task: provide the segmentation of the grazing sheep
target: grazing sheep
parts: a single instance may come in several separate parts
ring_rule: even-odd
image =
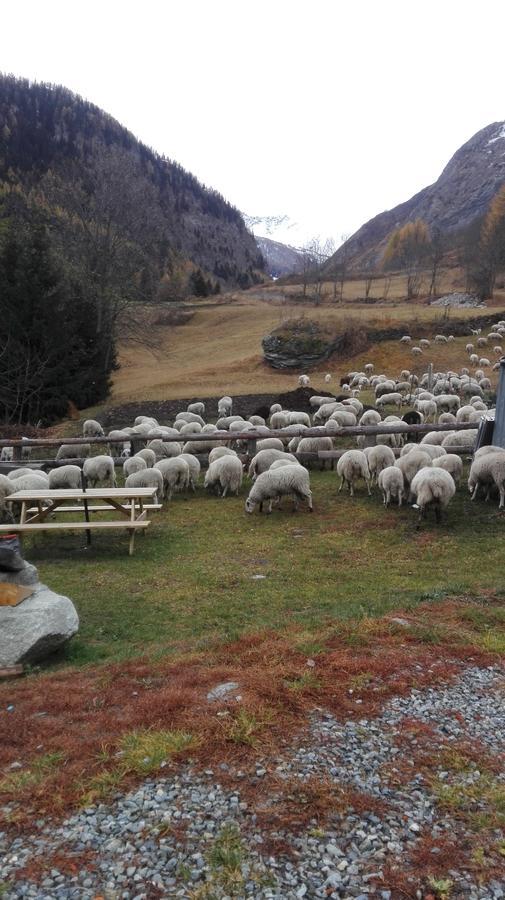
[[[156,488],[156,493],[154,496],[154,502],[157,503],[161,501],[163,496],[163,477],[160,471],[155,468],[148,468],[137,472],[133,473],[126,478],[125,485],[126,488],[148,488],[152,487]]]
[[[432,431],[424,435],[420,442],[420,447],[425,444],[436,445],[442,445],[445,438],[450,435],[455,433],[451,431]]]
[[[178,456],[182,451],[181,443],[175,441],[167,442],[160,439],[154,439],[149,442],[148,449],[151,449],[155,453],[157,462],[160,459]]]
[[[443,394],[445,393],[437,395],[435,402],[439,410],[450,412],[459,409],[460,405],[460,399],[458,396],[450,394]]]
[[[354,496],[354,482],[361,478],[366,482],[368,492],[369,496],[371,493],[370,486],[371,488],[370,472],[366,456],[361,450],[348,450],[339,459],[337,463],[337,473],[341,478],[341,483],[339,489],[340,493],[345,483],[348,487],[351,496]]]
[[[490,391],[491,389],[491,381],[487,378],[484,378],[480,379],[479,384],[480,388],[484,391]]]
[[[236,456],[222,456],[212,462],[207,471],[205,476],[204,487],[208,489],[214,488],[224,499],[228,491],[234,492],[237,497],[242,483],[243,473],[243,467],[240,459]]]
[[[357,419],[354,411],[348,410],[344,410],[336,409],[327,421],[326,424],[331,420],[335,421],[339,427],[348,427],[356,425]]]
[[[205,414],[205,402],[200,401],[189,404],[187,407],[187,411],[193,413],[198,414],[203,417]]]
[[[415,449],[423,450],[421,451],[428,454],[432,460],[437,459],[446,455],[445,449],[440,445],[430,444],[426,442],[426,443],[415,445]]]
[[[197,457],[191,454],[183,454],[176,458],[186,461],[189,471],[189,485],[195,493],[201,469],[200,463]],[[221,448],[225,450],[229,448]]]
[[[203,427],[205,424],[205,420],[199,414],[188,411],[184,412],[177,413],[176,419],[174,425],[178,422],[187,422],[185,423],[193,422],[197,422]]]
[[[33,469],[25,467],[15,469],[11,470],[7,473],[7,477],[11,479],[15,479],[23,476],[28,474],[32,474],[34,471]]]
[[[13,460],[14,450],[13,446],[6,446],[1,449],[0,456],[0,461],[5,462]]]
[[[310,377],[304,374],[303,374],[298,377],[298,382],[301,387],[308,387],[310,383]]]
[[[315,413],[313,417],[315,424],[323,424],[326,420],[330,418],[332,414],[338,409],[344,406],[336,401],[322,404]]]
[[[146,463],[146,465],[149,469],[153,467],[156,461],[156,454],[153,449],[146,447],[137,452],[135,456],[142,458]]]
[[[474,460],[491,453],[505,453],[505,448],[500,447],[495,445],[486,445],[475,451],[473,459]]]
[[[425,418],[427,422],[430,418],[434,422],[437,412],[437,405],[436,401],[432,400],[416,400],[414,404],[415,409],[421,413]]]
[[[180,429],[180,433],[182,437],[182,435],[199,433],[202,431],[202,425],[197,422],[187,422]]]
[[[0,510],[4,510],[6,505],[6,497],[12,493],[12,480],[6,476],[0,473]]]
[[[505,454],[502,450],[499,452],[490,452],[475,458],[471,465],[468,481],[468,486],[469,490],[472,495],[472,500],[476,499],[479,487],[482,486],[486,488],[486,495],[485,500],[489,499],[493,485],[499,490],[499,509],[505,508]]]
[[[411,337],[407,335],[405,335],[400,338],[400,343],[402,343],[407,344],[411,342]]]
[[[125,460],[123,464],[123,473],[125,478],[134,472],[140,471],[148,467],[145,459],[139,456],[135,455]]]
[[[217,446],[221,446],[220,442],[209,440],[203,441],[187,441],[182,447],[181,453],[184,454],[199,455],[208,453]]]
[[[373,409],[369,409],[364,412],[359,420],[359,426],[372,426],[380,423],[381,419],[381,414],[377,410]]]
[[[456,454],[447,453],[437,459],[436,466],[445,469],[453,478],[456,485],[459,485],[462,476],[463,468],[463,463],[461,457]]]
[[[405,455],[396,460],[394,465],[401,471],[404,479],[405,490],[408,491],[412,481],[415,476],[420,469],[431,466],[432,460],[430,454],[419,448],[410,451]]]
[[[385,394],[387,394],[395,391],[395,382],[390,379],[386,379],[376,385],[375,390],[375,396],[378,398]]]
[[[315,395],[309,398],[309,403],[311,407],[318,408],[322,405],[329,402],[337,402],[336,398],[327,396],[321,396]],[[272,413],[272,407],[271,410]]]
[[[398,499],[398,506],[401,506],[404,495],[404,482],[402,473],[395,465],[390,465],[380,471],[378,477],[378,485],[382,492],[384,505],[387,508],[392,499]]]
[[[474,344],[472,343],[467,343],[465,348],[467,353],[470,354],[472,354],[474,350]]]
[[[477,433],[477,429],[470,430],[468,429],[454,432],[447,434],[442,442],[442,446],[447,450],[460,447],[462,448],[469,447],[474,447]]]
[[[443,335],[439,334],[437,334],[436,336],[435,334],[434,342],[437,343],[447,343],[447,337]]]
[[[249,416],[248,421],[252,424],[256,426],[261,426],[265,427],[266,425],[266,421],[262,416],[256,415],[253,415]]]
[[[503,350],[501,345],[497,345],[493,347],[493,352],[497,355],[501,356],[503,354]]]
[[[366,363],[364,366],[364,370],[367,376],[369,376],[373,373],[374,369],[374,364],[372,363]]]
[[[44,473],[38,472],[25,475],[15,479],[6,479],[9,483],[10,489],[3,496],[4,502],[7,495],[17,493],[21,491],[46,491],[48,488],[48,476]]]
[[[232,408],[233,404],[232,398],[226,395],[218,401],[218,418],[230,416],[232,412]]]
[[[438,424],[456,424],[457,422],[456,416],[452,413],[444,412],[439,415],[437,420]]]
[[[48,485],[51,490],[62,489],[72,489],[77,490],[82,488],[82,472],[80,467],[75,465],[65,465],[52,469],[48,474]]]
[[[220,445],[215,447],[209,452],[208,461],[209,465],[214,461],[220,457],[228,455],[233,456],[237,456],[236,451],[228,447]]]
[[[83,482],[91,488],[97,487],[99,483],[110,481],[111,486],[116,487],[117,485],[115,473],[114,461],[112,457],[107,455],[100,455],[85,460],[83,466]]]
[[[479,366],[482,368],[487,368],[491,367],[491,364],[489,359],[483,357],[479,359]]]
[[[256,447],[258,452],[264,449],[276,449],[280,450],[284,453],[284,444],[280,438],[267,438],[257,441]]]
[[[424,349],[428,348],[430,345],[430,341],[427,339],[420,339],[419,344],[420,347]]]
[[[390,447],[383,445],[376,445],[363,449],[367,459],[371,477],[371,484],[378,480],[378,476],[383,469],[394,466],[395,459],[395,455],[393,451]]]
[[[435,467],[421,468],[412,480],[410,487],[411,494],[416,498],[416,505],[420,511],[419,519],[425,516],[427,507],[431,506],[434,508],[436,521],[440,522],[442,512],[448,505],[455,493],[456,489],[452,476],[443,468],[436,466]]]
[[[289,420],[288,415],[281,411],[272,414],[270,418],[270,428],[273,430],[279,430],[284,428],[289,425]]]
[[[301,454],[304,453],[317,453],[321,450],[324,451],[329,451],[333,450],[333,442],[331,437],[302,437],[299,441],[297,449],[297,453]],[[325,462],[323,459],[323,469]]]
[[[479,336],[477,340],[477,346],[480,347],[486,346],[488,342],[488,339],[484,336]]]
[[[217,430],[229,430],[230,426],[233,422],[240,421],[244,421],[243,417],[238,415],[233,415],[229,416],[226,416],[218,419],[216,424]]]
[[[245,504],[246,513],[253,513],[255,506],[259,503],[261,513],[264,501],[268,501],[267,513],[270,514],[272,510],[272,501],[286,495],[294,495],[295,511],[298,507],[298,500],[306,500],[311,513],[313,508],[309,473],[307,469],[295,462],[294,465],[281,467],[274,470],[266,471],[259,475],[251,489]]]
[[[91,445],[87,443],[85,444],[61,444],[57,452],[56,457],[57,461],[64,459],[80,458],[84,458],[89,456],[91,449]]]
[[[187,489],[190,483],[189,466],[186,460],[178,456],[157,461],[154,468],[159,470],[163,479],[163,495],[165,499],[171,500],[174,492],[181,491]]]
[[[284,452],[274,449],[266,449],[258,452],[252,459],[249,466],[248,473],[249,477],[254,480],[258,476],[267,470],[274,461],[278,459],[289,459],[293,462],[297,462],[296,458],[293,454]]]
[[[355,412],[356,417],[362,415],[364,408],[364,404],[355,397],[350,398],[345,398],[342,402],[343,407],[345,412],[349,407]]]
[[[303,424],[310,428],[311,422],[310,417],[307,413],[300,411],[294,411],[288,413],[288,424]]]
[[[327,373],[324,377],[325,384],[330,382],[332,378],[331,374]]]
[[[100,423],[95,420],[86,420],[83,424],[83,437],[87,439],[104,436],[104,432],[103,428]]]

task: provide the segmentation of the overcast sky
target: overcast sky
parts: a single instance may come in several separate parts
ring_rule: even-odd
[[[256,0],[19,0],[15,4],[3,1],[1,11],[0,70],[36,80],[62,84],[106,110],[149,146],[175,160],[250,215],[286,215],[300,225],[293,242],[316,235],[338,239],[384,209],[392,207],[435,180],[456,149],[482,127],[505,118],[503,52],[505,5],[502,0]]]

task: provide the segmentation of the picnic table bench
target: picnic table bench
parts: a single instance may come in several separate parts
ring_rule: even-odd
[[[83,490],[63,489],[57,490],[21,491],[7,496],[5,501],[21,503],[20,523],[0,525],[0,533],[16,533],[22,534],[42,531],[65,530],[79,530],[86,531],[89,544],[91,529],[107,530],[117,528],[127,528],[130,534],[129,555],[133,555],[135,533],[148,527],[151,521],[147,519],[147,509],[160,509],[161,505],[153,502],[156,488],[98,488]],[[48,517],[56,513],[75,513],[83,512],[85,519],[47,522]],[[113,520],[104,520],[90,519],[89,514],[97,511],[116,511],[121,515]]]

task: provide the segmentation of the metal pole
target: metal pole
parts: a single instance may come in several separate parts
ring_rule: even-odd
[[[505,357],[500,358],[500,369],[496,400],[496,407],[495,420],[493,432],[492,444],[505,448]]]

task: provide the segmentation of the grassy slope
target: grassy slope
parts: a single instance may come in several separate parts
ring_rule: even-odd
[[[136,345],[120,347],[120,367],[114,378],[111,402],[116,404],[134,400],[174,399],[192,397],[208,397],[228,393],[235,395],[290,390],[297,384],[297,373],[274,370],[264,364],[261,349],[261,338],[285,320],[302,315],[323,322],[337,321],[351,317],[362,322],[364,327],[372,323],[384,328],[406,322],[416,337],[416,326],[419,322],[420,337],[427,332],[435,334],[443,317],[443,310],[420,304],[401,303],[393,299],[385,305],[359,305],[351,301],[362,293],[359,282],[350,282],[346,289],[351,299],[340,306],[331,301],[331,286],[327,285],[327,294],[321,306],[289,300],[294,288],[279,289],[274,286],[255,289],[231,296],[229,304],[200,306],[187,324],[179,326],[157,326],[161,349],[156,355]],[[397,347],[397,342],[386,342],[366,352],[365,359],[376,363],[376,371],[412,368],[413,360],[410,350]],[[456,348],[444,349],[434,348],[417,363],[418,370],[429,361],[457,366],[465,365],[468,359],[463,349],[467,339],[460,339]],[[312,384],[323,384],[322,375],[328,371],[339,376],[349,370],[360,367],[365,358],[360,356],[344,360],[330,359],[311,373]],[[449,314],[454,316],[470,318],[476,314],[472,309]],[[395,278],[393,293],[401,294],[403,279]],[[505,307],[505,297],[498,296],[493,312]]]
[[[417,532],[412,508],[383,510],[377,489],[371,499],[362,492],[353,500],[337,492],[336,472],[312,472],[315,512],[293,514],[289,502],[270,517],[245,515],[242,504],[248,487],[243,486],[241,498],[221,500],[198,493],[196,497],[176,497],[161,513],[153,514],[153,523],[145,536],[137,539],[136,556],[128,558],[125,534],[95,538],[91,551],[83,550],[83,536],[42,536],[31,540],[26,556],[40,567],[41,579],[74,599],[81,617],[81,632],[69,651],[71,661],[80,662],[134,655],[147,650],[165,652],[183,647],[205,649],[212,641],[233,638],[246,631],[298,623],[310,632],[331,619],[358,618],[416,604],[424,597],[505,589],[502,548],[505,518],[497,513],[496,504],[472,503],[462,487],[450,508],[447,520],[439,529],[430,521]]]

